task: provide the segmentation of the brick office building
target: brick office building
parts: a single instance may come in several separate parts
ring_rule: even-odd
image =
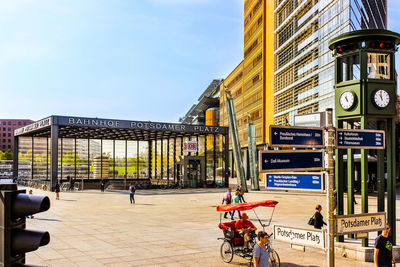
[[[29,124],[33,123],[35,121],[29,120],[7,119],[0,119],[0,150],[4,152],[5,151],[13,151],[13,142],[14,130]]]

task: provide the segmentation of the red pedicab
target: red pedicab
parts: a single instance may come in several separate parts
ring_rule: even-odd
[[[253,210],[264,232],[266,227],[269,227],[271,222],[274,210],[278,202],[273,200],[265,200],[261,201],[244,203],[239,203],[217,206],[217,211],[220,212],[220,222],[218,226],[222,231],[223,229],[224,238],[218,238],[219,240],[223,240],[220,250],[221,257],[224,262],[228,263],[232,261],[234,255],[236,255],[250,260],[250,266],[253,266],[253,248],[256,243],[256,234],[251,231],[251,240],[248,245],[250,245],[248,249],[243,248],[244,240],[235,229],[235,225],[236,221],[222,223],[222,213],[236,210],[239,211]],[[271,245],[271,239],[269,238],[266,248],[269,255],[270,267],[280,267],[280,260],[278,255]],[[255,207],[272,207],[273,209],[268,222],[264,225],[255,211]],[[272,233],[268,235],[271,237]]]

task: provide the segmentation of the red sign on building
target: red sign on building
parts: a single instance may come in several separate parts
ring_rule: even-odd
[[[185,141],[183,145],[183,148],[184,152],[197,152],[197,141]]]

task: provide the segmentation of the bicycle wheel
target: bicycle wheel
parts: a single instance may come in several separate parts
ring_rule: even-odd
[[[232,261],[233,257],[233,248],[231,243],[227,241],[224,241],[221,246],[220,250],[220,254],[223,261],[227,263],[230,263]]]
[[[270,267],[279,267],[280,265],[280,259],[278,254],[275,250],[271,248],[269,254],[269,261]]]

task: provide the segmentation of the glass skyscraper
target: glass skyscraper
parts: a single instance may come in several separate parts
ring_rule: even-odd
[[[387,0],[381,0],[297,0],[275,0],[275,38],[274,107],[274,118],[275,124],[283,124],[287,123],[294,125],[294,115],[325,111],[327,107],[334,108],[334,59],[328,47],[329,40],[343,33],[356,30],[372,28],[387,29]]]

